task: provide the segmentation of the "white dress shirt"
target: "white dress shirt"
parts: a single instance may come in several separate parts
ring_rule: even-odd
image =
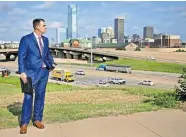
[[[41,47],[42,45],[44,50],[44,43],[42,37],[37,35],[35,32],[33,32],[38,44],[38,47],[40,45],[39,41],[39,37],[41,37],[41,42],[42,44]],[[43,61],[42,67],[46,67],[45,63]],[[39,49],[40,49],[40,48],[39,47]]]

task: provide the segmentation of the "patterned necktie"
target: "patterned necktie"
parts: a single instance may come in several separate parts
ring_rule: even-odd
[[[39,48],[42,56],[43,49],[43,46],[41,41],[41,37],[38,37],[39,41]]]
[[[39,41],[39,47],[41,55],[42,55],[43,49],[43,45],[41,41],[41,38],[43,37],[38,37]],[[42,62],[42,68],[46,67],[45,66],[44,62]]]

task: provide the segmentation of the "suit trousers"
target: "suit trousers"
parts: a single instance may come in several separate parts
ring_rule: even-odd
[[[35,93],[34,105],[33,120],[34,121],[39,120],[37,121],[42,121],[43,115],[44,106],[45,96],[46,88],[48,80],[49,72],[49,70],[47,69],[42,69],[41,72],[41,78],[38,80],[34,80],[33,83],[33,89],[35,90],[34,94]],[[24,100],[23,102],[22,111],[20,125],[21,127],[23,124],[27,124],[28,125],[32,116],[32,111],[33,99],[33,95],[24,93]]]

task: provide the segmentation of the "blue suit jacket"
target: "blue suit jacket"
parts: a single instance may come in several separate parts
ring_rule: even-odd
[[[44,45],[43,51],[42,55],[41,55],[37,41],[35,37],[34,33],[32,33],[22,37],[19,45],[18,56],[18,63],[19,73],[25,72],[27,75],[28,76],[32,78],[32,80],[34,80],[39,79],[42,71],[42,62],[44,62],[45,63],[47,68],[50,69],[52,68],[52,64],[54,64],[54,61],[52,56],[51,55],[49,47],[49,42],[47,37],[42,36],[43,41]]]

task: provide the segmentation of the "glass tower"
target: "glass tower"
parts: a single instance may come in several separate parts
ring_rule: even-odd
[[[68,5],[68,38],[72,38],[73,39],[78,37],[77,26],[77,5]]]

